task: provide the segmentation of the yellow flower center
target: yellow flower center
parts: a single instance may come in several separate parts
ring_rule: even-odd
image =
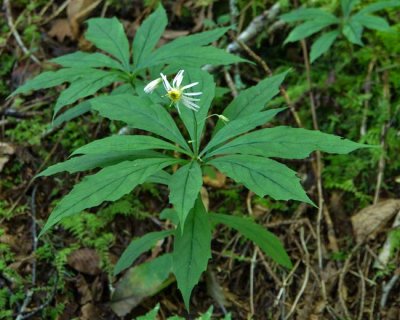
[[[169,91],[168,92],[167,94],[170,99],[171,100],[175,103],[179,101],[181,97],[182,93],[182,91],[177,89],[173,89]]]

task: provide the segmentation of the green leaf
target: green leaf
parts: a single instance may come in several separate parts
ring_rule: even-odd
[[[159,292],[171,283],[172,279],[169,277],[172,270],[172,259],[171,254],[165,254],[152,260],[137,266],[129,270],[117,284],[115,290],[112,295],[110,303],[111,308],[119,317],[124,318],[130,311],[141,303],[144,299],[154,295]],[[152,318],[143,317],[142,319],[150,319]]]
[[[329,19],[333,20],[337,19],[334,15],[324,10],[319,9],[315,8],[300,8],[287,13],[280,16],[280,17],[283,21],[288,22],[296,22],[304,20],[317,20],[323,17],[328,20]]]
[[[138,67],[141,69],[147,67],[163,64],[170,64],[177,63],[181,68],[189,66],[198,67],[205,64],[211,64],[207,60],[214,50],[212,49],[220,50],[210,47],[201,47],[214,41],[221,37],[230,28],[215,28],[217,29],[179,38],[171,42],[166,44],[159,48],[153,53],[145,58],[144,62]],[[185,60],[180,60],[179,56],[184,56],[183,53],[187,52],[190,54],[185,56]],[[221,54],[221,55],[226,56],[232,59],[234,56]],[[194,51],[198,50],[199,53],[196,57]],[[209,56],[202,56],[205,52]],[[222,50],[216,51],[219,55]],[[211,51],[207,49],[211,48]]]
[[[187,309],[189,309],[189,304],[191,293],[193,288],[198,282],[203,271],[205,271],[209,260],[211,257],[211,229],[207,213],[202,202],[201,197],[199,197],[196,202],[195,206],[188,215],[182,232],[176,230],[173,255],[173,272],[177,280],[178,287],[181,292]]]
[[[133,96],[129,94],[123,94],[111,96],[99,97],[92,103],[92,109],[99,111],[101,115],[110,119],[122,121],[135,128],[152,132],[167,139],[179,144],[186,150],[190,152],[190,149],[186,141],[179,130],[170,114],[162,107],[156,104],[149,104],[148,100]]]
[[[262,249],[264,253],[277,263],[287,268],[292,268],[292,264],[280,240],[272,233],[265,229],[260,225],[248,219],[240,217],[222,214],[211,213],[210,216],[212,222],[226,225],[238,231],[247,238],[252,241]]]
[[[74,157],[65,161],[51,166],[46,169],[37,175],[36,178],[43,176],[48,176],[56,174],[65,171],[72,173],[89,170],[100,167],[104,168],[105,167],[119,163],[126,160],[135,160],[141,158],[165,158],[166,156],[160,153],[153,151],[138,151],[130,150],[132,151],[124,152],[118,151],[118,152],[102,154],[93,154]]]
[[[170,194],[170,203],[174,204],[174,209],[177,211],[181,227],[185,226],[185,221],[187,216],[189,212],[193,207],[198,196],[202,185],[202,172],[200,167],[197,161],[192,161],[185,165],[178,170],[173,174],[169,184]]]
[[[67,89],[63,90],[57,100],[56,104],[54,108],[54,116],[65,106],[73,103],[82,98],[92,95],[102,88],[107,86],[118,80],[119,76],[116,74],[101,70],[93,70],[93,73],[89,76],[79,79],[75,80]]]
[[[381,31],[388,31],[390,30],[390,26],[386,20],[380,17],[375,16],[366,14],[357,14],[352,17],[352,21],[353,21],[360,24],[369,29]]]
[[[197,140],[196,147],[199,151],[202,133],[206,122],[206,118],[213,99],[215,95],[215,83],[213,77],[208,73],[199,69],[185,69],[184,82],[182,85],[197,82],[199,84],[185,91],[186,92],[203,92],[199,97],[201,99],[197,103],[201,108],[196,112],[187,108],[181,104],[180,107],[181,114],[180,115],[189,133],[192,143]],[[197,121],[197,128],[194,126]]]
[[[117,200],[132,190],[138,185],[146,181],[146,178],[168,166],[177,163],[182,160],[172,159],[141,159],[133,161],[125,161],[105,168],[93,175],[85,177],[80,183],[76,184],[70,193],[61,200],[51,214],[41,232],[41,235],[64,218],[71,216],[89,208],[99,205],[105,201],[113,201]]]
[[[72,82],[86,75],[97,71],[98,70],[86,68],[86,69],[65,68],[57,71],[52,71],[44,72],[32,79],[27,81],[24,85],[21,86],[10,95],[14,96],[18,94],[25,93],[35,90],[50,88],[61,84],[67,82]]]
[[[157,50],[145,60],[141,66],[141,68],[147,68],[152,66],[168,64],[177,64],[180,68],[195,67],[200,67],[206,65],[228,65],[233,63],[248,62],[250,61],[229,53],[224,50],[211,46],[204,47],[192,46],[188,46],[183,49],[171,51]]]
[[[166,14],[164,8],[160,5],[155,12],[148,17],[142,24],[138,29],[135,35],[133,43],[134,65],[135,67],[140,66],[142,60],[146,58],[151,52],[161,37],[168,23]]]
[[[341,0],[341,4],[342,10],[344,17],[348,17],[356,4],[360,1],[358,0]]]
[[[203,314],[195,320],[211,320],[211,319],[213,312],[213,306],[211,306],[207,311],[207,312]]]
[[[334,135],[323,133],[319,131],[282,126],[272,128],[268,128],[255,131],[237,138],[222,146],[209,154],[209,156],[220,154],[243,153],[243,154],[260,155],[268,157],[274,157],[288,159],[300,159],[308,157],[310,153],[317,150],[330,153],[345,154],[360,148],[365,148],[370,146],[357,143]]]
[[[293,42],[304,39],[308,37],[333,24],[337,24],[339,21],[335,16],[335,19],[334,19],[322,17],[317,20],[308,21],[303,23],[299,25],[293,29],[285,40],[284,43]]]
[[[226,108],[222,114],[231,121],[241,118],[247,117],[264,109],[266,105],[275,95],[279,93],[279,89],[288,72],[286,71],[260,81],[257,85],[249,88],[241,92]],[[215,133],[224,126],[223,122],[219,120],[213,133]]]
[[[154,183],[159,184],[168,185],[171,178],[171,175],[165,171],[163,170],[160,171],[152,175],[146,179],[146,183]]]
[[[73,68],[98,68],[105,67],[109,68],[114,69],[124,70],[124,67],[119,62],[112,58],[108,56],[101,53],[90,53],[78,51],[73,53],[61,56],[50,60],[52,62],[60,65],[64,67]]]
[[[339,31],[335,30],[327,33],[325,33],[318,38],[313,44],[311,48],[310,57],[310,59],[311,63],[312,63],[322,55],[326,52],[327,52],[334,42],[339,34]]]
[[[160,214],[160,219],[165,220],[170,220],[174,225],[178,225],[179,223],[179,218],[177,213],[174,209],[170,208],[165,208]]]
[[[69,109],[54,119],[52,123],[52,127],[57,127],[64,123],[68,121],[76,118],[83,114],[88,113],[91,109],[91,107],[90,100],[86,100]]]
[[[167,52],[175,50],[183,50],[189,47],[194,46],[204,46],[213,42],[217,40],[225,34],[231,27],[224,27],[222,28],[216,28],[212,30],[207,31],[183,37],[180,37],[169,43],[163,46],[159,49],[157,51],[159,50]]]
[[[133,240],[125,250],[120,258],[114,268],[114,276],[118,274],[125,269],[129,268],[141,254],[155,246],[158,241],[163,239],[168,236],[174,234],[174,230],[163,230],[165,231],[151,232],[144,235],[144,236],[137,239]]]
[[[141,317],[136,318],[136,320],[157,320],[157,316],[160,306],[158,303],[155,307],[146,314],[143,316],[139,316]]]
[[[120,152],[128,152],[134,150],[164,149],[169,150],[173,150],[181,152],[183,151],[180,148],[168,142],[159,139],[154,137],[141,135],[116,135],[97,140],[90,143],[79,148],[72,153],[72,155],[81,154],[102,154]]]
[[[249,155],[229,155],[211,160],[208,164],[215,166],[219,170],[239,183],[243,184],[249,189],[261,197],[268,195],[277,200],[296,200],[305,202],[314,205],[305,193],[295,172],[284,165],[270,159]]]
[[[234,137],[242,134],[257,127],[266,123],[272,119],[275,115],[287,108],[278,108],[274,109],[255,113],[229,122],[218,131],[213,137],[209,143],[202,151],[200,156],[216,146]]]
[[[130,71],[129,54],[129,45],[128,40],[124,31],[123,25],[119,22],[117,18],[113,17],[114,18],[93,18],[88,21],[88,28],[85,35],[86,39],[92,42],[96,47],[109,53],[119,60],[123,66],[126,71]]]
[[[367,6],[361,10],[360,9],[359,14],[366,14],[373,13],[380,10],[385,9],[396,7],[400,6],[400,1],[398,0],[393,0],[389,1],[379,1],[375,3],[373,3]]]
[[[362,37],[363,27],[360,23],[356,22],[357,21],[349,20],[344,26],[342,30],[343,35],[352,43],[362,46],[363,44],[361,37]]]

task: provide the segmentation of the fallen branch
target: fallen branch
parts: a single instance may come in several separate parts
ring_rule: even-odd
[[[37,57],[32,53],[30,51],[24,44],[18,32],[15,27],[12,17],[11,10],[11,8],[9,0],[4,0],[4,5],[6,10],[6,14],[8,25],[10,29],[20,48],[21,48],[25,55],[29,56],[30,59],[36,63],[36,64],[41,65],[41,64]]]

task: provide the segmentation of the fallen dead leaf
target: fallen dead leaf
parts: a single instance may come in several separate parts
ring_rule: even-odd
[[[181,30],[175,30],[167,29],[162,36],[157,45],[157,47],[161,46],[171,41],[180,37],[185,36],[189,34],[189,31]]]
[[[67,262],[69,266],[82,273],[90,275],[97,275],[101,273],[100,264],[100,258],[95,250],[87,248],[82,248],[84,249],[79,249],[71,253],[68,257]]]
[[[0,243],[5,244],[11,247],[11,249],[16,250],[18,249],[18,245],[15,236],[7,234],[4,234],[0,236]]]
[[[59,42],[63,42],[67,38],[74,40],[79,39],[80,35],[80,26],[85,19],[91,14],[96,7],[100,4],[102,0],[70,0],[67,9],[67,18],[57,19],[53,21],[51,28],[48,34],[51,37],[55,37]]]
[[[70,0],[67,9],[67,13],[68,19],[72,34],[74,39],[78,39],[80,34],[80,25],[92,12],[101,2],[103,0]]]
[[[216,171],[212,176],[206,174],[203,178],[203,182],[207,185],[216,188],[221,188],[225,186],[226,180],[226,176],[218,171]]]
[[[76,282],[76,288],[80,295],[79,303],[82,305],[84,305],[88,303],[93,301],[93,296],[88,284],[85,279],[83,275],[78,275]]]
[[[0,172],[2,171],[5,165],[9,160],[11,155],[12,155],[15,153],[15,149],[11,144],[3,142],[0,142]]]
[[[168,278],[172,270],[172,257],[170,254],[166,254],[150,261],[134,267],[128,270],[126,274],[118,281],[111,299],[110,306],[113,311],[119,316],[122,317],[129,313],[134,308],[142,302],[142,300],[157,293],[165,287],[169,283]]]
[[[205,207],[208,212],[209,209],[209,195],[207,189],[204,187],[202,187],[201,190],[201,195],[204,207]]]
[[[88,304],[83,305],[81,309],[81,315],[80,319],[83,320],[88,320],[99,319],[99,311],[97,307],[93,304],[92,303],[88,303]]]
[[[369,206],[352,216],[351,220],[352,222],[353,228],[357,243],[361,243],[368,239],[373,239],[378,232],[389,222],[400,209],[400,200],[392,199],[388,200],[382,201],[377,204]]]
[[[48,36],[56,38],[59,42],[63,42],[66,38],[73,40],[75,39],[72,33],[72,31],[68,20],[66,19],[57,19],[53,21],[50,31],[48,32]]]

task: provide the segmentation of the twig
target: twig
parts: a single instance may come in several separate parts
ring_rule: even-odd
[[[346,303],[345,299],[343,296],[344,286],[345,288],[344,281],[345,277],[350,265],[351,260],[355,252],[357,252],[363,243],[358,243],[352,250],[347,258],[341,271],[339,277],[338,291],[339,301],[343,310],[345,314],[346,318],[351,319],[351,317],[348,309]]]
[[[306,243],[305,244],[304,233],[304,228],[300,228],[300,238],[303,250],[304,250],[305,254],[305,260],[306,272],[305,270],[304,280],[300,289],[293,303],[289,312],[285,318],[284,319],[286,320],[290,318],[295,311],[298,303],[306,288],[309,279],[310,269],[310,258]]]
[[[240,34],[236,39],[240,41],[246,43],[255,38],[265,27],[268,23],[276,19],[280,11],[280,6],[279,2],[275,3],[270,9],[265,11],[260,15],[254,18],[244,31],[240,33]],[[235,40],[227,46],[227,52],[233,53],[239,51],[240,46]]]
[[[44,4],[44,6],[40,11],[38,15],[40,17],[42,17],[50,7],[51,6],[53,5],[54,1],[55,0],[49,0],[45,6]]]
[[[395,245],[394,242],[397,240],[394,240],[389,233],[384,244],[378,256],[375,256],[374,268],[380,269],[383,270],[387,268],[387,265],[391,256],[392,256],[393,249]],[[400,228],[400,211],[399,211],[396,216],[392,224],[392,230],[397,229],[395,228]]]
[[[301,260],[298,260],[295,265],[290,272],[288,276],[283,279],[282,286],[277,295],[274,302],[274,306],[276,306],[278,305],[281,298],[283,296],[290,279],[291,279],[296,271],[300,264]]]
[[[59,15],[69,4],[70,0],[66,0],[59,6],[58,6],[57,10],[50,16],[44,20],[41,24],[42,25],[46,24],[51,21]]]
[[[229,0],[230,16],[230,18],[232,30],[231,32],[237,33],[237,17],[239,16],[239,12],[237,8],[237,0]],[[236,62],[233,67],[235,87],[239,89],[243,88],[243,83],[241,79],[240,71],[238,62],[237,64]]]
[[[24,44],[18,32],[15,27],[12,17],[11,8],[9,0],[4,0],[4,5],[6,10],[6,14],[8,25],[10,29],[20,48],[21,48],[25,55],[29,56],[30,59],[40,66],[41,64],[37,57],[28,50]]]
[[[369,320],[377,320],[374,317],[374,312],[376,299],[377,293],[377,286],[374,286],[374,289],[371,304],[370,302],[369,315]]]
[[[273,5],[270,9],[265,11],[260,15],[254,18],[243,32],[240,33],[237,39],[245,43],[249,42],[259,34],[263,30],[264,30],[266,25],[276,19],[280,11],[280,5],[277,1],[277,3]],[[229,44],[226,49],[228,53],[233,53],[237,52],[240,48],[239,44],[235,40]],[[215,68],[215,67],[211,65],[205,65],[202,69],[208,72],[212,72]]]
[[[322,249],[321,236],[321,228],[322,216],[324,212],[324,202],[323,193],[321,172],[322,168],[321,153],[318,151],[315,152],[316,158],[314,164],[314,168],[316,175],[317,179],[318,201],[317,228],[317,241],[318,263],[320,272],[322,275],[323,267]],[[312,90],[311,75],[311,67],[310,62],[308,57],[308,53],[307,46],[304,40],[301,40],[301,44],[303,55],[304,62],[306,69],[306,76],[309,89],[309,93],[310,105],[314,130],[319,130],[318,122],[313,92]],[[325,282],[323,277],[321,277],[321,288],[322,294],[324,301],[327,301],[326,287]]]
[[[37,268],[35,255],[37,248],[38,241],[36,223],[36,205],[35,201],[36,197],[37,185],[33,189],[31,199],[31,211],[32,225],[31,229],[33,241],[32,248],[32,273],[31,277],[32,277],[31,283],[33,287],[27,291],[24,301],[18,313],[16,320],[20,320],[24,319],[23,314],[30,303],[32,299],[33,293],[33,289],[36,285],[36,270]]]
[[[367,75],[364,82],[364,92],[365,94],[369,94],[371,90],[371,80],[372,72],[374,68],[376,61],[376,59],[372,59],[374,60],[371,60],[368,66],[368,70]],[[366,134],[367,128],[367,123],[370,99],[368,98],[367,98],[364,103],[364,107],[362,120],[360,130],[360,135],[363,136]]]
[[[244,50],[248,53],[250,57],[251,57],[262,67],[264,71],[268,76],[272,76],[273,74],[272,70],[271,69],[266,62],[241,40],[237,39],[236,41],[240,46]],[[302,123],[300,118],[294,107],[294,106],[287,92],[283,86],[280,86],[280,92],[287,104],[291,113],[292,113],[293,117],[295,120],[298,127],[302,127]]]
[[[251,261],[250,270],[250,308],[251,316],[253,316],[255,314],[254,309],[254,268],[255,270],[257,251],[255,247]]]
[[[21,320],[28,319],[42,310],[50,304],[50,303],[54,298],[57,291],[58,279],[58,275],[56,272],[55,278],[56,276],[55,281],[52,292],[51,293],[46,301],[38,307],[36,308],[32,311],[23,315],[22,314]]]
[[[25,194],[31,186],[34,180],[36,175],[42,170],[56,150],[65,133],[65,129],[60,135],[56,142],[43,162],[36,171],[34,177],[30,179],[30,180],[25,188],[17,199],[8,211],[6,215],[6,216],[10,214],[16,207],[20,202],[25,195]]]
[[[382,127],[381,132],[381,142],[380,142],[382,150],[378,165],[378,170],[377,179],[373,203],[374,205],[378,203],[383,179],[385,166],[386,162],[385,160],[386,146],[386,139],[387,133],[391,123],[389,119]],[[389,113],[390,115],[390,89],[389,84],[388,73],[386,70],[383,75],[383,96],[384,100],[388,102]]]
[[[359,311],[358,315],[357,320],[362,320],[363,318],[365,301],[366,291],[365,278],[363,272],[359,266],[358,271],[361,281],[361,297],[359,305]]]
[[[256,247],[257,254],[259,255],[264,266],[269,274],[273,279],[278,286],[282,286],[282,282],[276,274],[272,269],[265,258],[264,254],[262,252],[259,248],[260,247]]]
[[[293,219],[280,221],[267,223],[263,225],[267,228],[270,228],[279,227],[283,225],[293,225],[304,224],[308,226],[310,230],[312,236],[313,236],[315,240],[317,237],[316,233],[312,227],[312,226],[309,219],[307,218],[303,218],[299,219]]]
[[[397,270],[397,271],[392,277],[386,284],[382,284],[382,296],[380,302],[380,308],[383,309],[385,308],[386,304],[389,294],[396,283],[400,276],[400,269]]]
[[[238,93],[237,89],[231,76],[229,72],[225,69],[224,72],[225,79],[229,88],[231,89],[231,93],[234,98],[237,97]]]

